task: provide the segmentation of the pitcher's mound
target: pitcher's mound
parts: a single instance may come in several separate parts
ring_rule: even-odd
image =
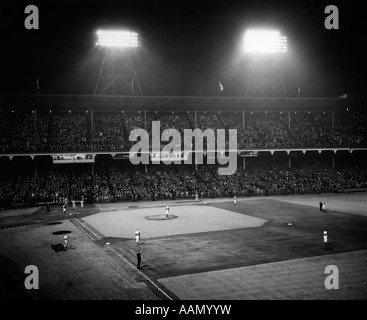
[[[174,215],[170,215],[167,217],[164,215],[152,215],[150,216],[146,216],[145,218],[149,220],[171,220],[176,218],[179,216]]]

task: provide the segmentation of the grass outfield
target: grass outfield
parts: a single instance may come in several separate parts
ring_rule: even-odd
[[[367,299],[367,217],[364,205],[367,201],[367,193],[250,198],[239,198],[236,207],[231,200],[217,199],[196,204],[192,201],[120,203],[92,205],[72,211],[72,215],[63,216],[59,207],[52,207],[49,214],[42,207],[17,211],[0,213],[0,225],[1,299],[147,299]],[[24,267],[30,264],[37,265],[40,273],[40,290],[30,292],[23,289]],[[328,290],[324,288],[325,267],[331,264],[337,265],[340,275],[340,290]],[[69,251],[55,251],[65,233],[71,236],[71,247]],[[136,269],[136,252],[138,247],[142,252],[142,267],[140,271]],[[133,233],[137,228],[142,232],[142,243],[137,247]],[[324,246],[322,232],[326,227],[329,232],[329,244]],[[326,201],[327,213],[319,213],[318,201]],[[165,219],[164,208],[168,203],[173,219]]]

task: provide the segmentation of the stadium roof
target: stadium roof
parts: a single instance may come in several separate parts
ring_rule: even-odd
[[[135,97],[129,96],[63,95],[0,95],[0,110],[7,110],[17,109],[28,110],[82,110],[127,111],[186,111],[214,111],[218,112],[245,111],[330,111],[342,110],[348,108],[360,109],[365,107],[367,99],[366,95],[344,95],[340,97],[332,98],[257,98],[235,97],[166,97],[151,96]]]

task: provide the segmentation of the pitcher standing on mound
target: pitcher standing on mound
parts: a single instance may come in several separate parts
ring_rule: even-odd
[[[167,219],[169,214],[169,209],[168,204],[165,209],[165,214]]]

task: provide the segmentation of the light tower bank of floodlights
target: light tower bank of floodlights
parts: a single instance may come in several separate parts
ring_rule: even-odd
[[[286,97],[286,91],[278,64],[278,58],[283,54],[287,52],[287,37],[281,36],[278,31],[268,30],[260,30],[250,29],[245,33],[244,42],[244,47],[245,53],[250,60],[249,69],[246,76],[245,96],[250,97],[264,97],[275,96]]]
[[[97,30],[97,41],[96,45],[100,48],[105,50],[103,59],[94,93],[96,95],[108,95],[106,94],[117,95],[141,96],[143,95],[137,75],[132,58],[132,55],[136,52],[140,45],[137,33],[124,30]]]

